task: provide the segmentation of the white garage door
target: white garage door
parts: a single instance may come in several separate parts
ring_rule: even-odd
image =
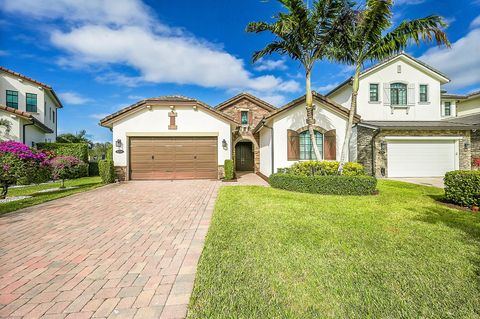
[[[388,150],[388,177],[429,177],[442,176],[448,171],[455,170],[455,163],[456,153],[454,140],[400,140],[396,141],[389,141],[387,146]]]

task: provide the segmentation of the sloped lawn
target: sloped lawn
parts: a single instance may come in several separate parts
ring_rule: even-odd
[[[103,185],[99,176],[95,176],[91,177],[87,177],[64,181],[67,189],[53,192],[43,193],[39,191],[60,187],[61,182],[43,184],[18,188],[11,188],[8,192],[8,197],[21,196],[32,196],[32,197],[12,202],[0,203],[0,215],[4,213],[11,212],[23,208],[31,206],[55,199],[86,191]],[[68,187],[77,187],[73,188],[68,189]]]
[[[480,217],[469,212],[451,209],[434,202],[444,192],[440,189],[392,181],[379,181],[380,194],[376,196],[358,197],[323,196],[296,193],[261,187],[225,187],[221,189],[204,249],[201,258],[189,310],[189,318],[467,318],[480,317]]]

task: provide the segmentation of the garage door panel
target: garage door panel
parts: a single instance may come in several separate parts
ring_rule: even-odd
[[[153,137],[135,137],[130,140],[130,172],[131,179],[183,179],[206,178],[217,178],[218,173],[217,168],[217,137],[177,137],[173,138]]]
[[[414,140],[410,141],[389,141],[387,146],[388,154],[388,177],[429,177],[442,176],[448,171],[455,170],[455,142],[452,140]]]

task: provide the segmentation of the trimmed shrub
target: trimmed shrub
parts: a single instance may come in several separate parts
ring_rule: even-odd
[[[91,176],[99,176],[99,167],[98,162],[90,162],[88,168],[88,175]]]
[[[369,176],[330,176],[326,175],[322,176],[303,176],[288,174],[279,173],[270,175],[269,182],[272,187],[296,192],[322,194],[329,195],[372,195],[376,189],[377,181],[375,177]]]
[[[99,173],[103,183],[107,184],[109,183],[113,183],[115,180],[115,174],[114,165],[113,161],[109,160],[100,160],[99,162],[98,160]]]
[[[232,180],[234,177],[234,164],[233,160],[225,160],[224,163],[224,170],[225,180]]]
[[[106,157],[105,155],[106,160],[110,160],[113,161],[113,145],[111,144],[109,144],[106,151]]]
[[[88,144],[84,143],[37,143],[37,149],[43,150],[50,151],[54,152],[56,156],[70,156],[75,157],[79,159],[85,163],[88,163]]]
[[[445,195],[446,199],[456,204],[469,207],[474,206],[480,206],[480,171],[452,171],[446,173],[444,178],[445,190]]]
[[[335,161],[301,161],[303,162],[298,162],[287,168],[277,170],[280,173],[284,173],[296,175],[301,176],[307,176],[338,175],[339,162]],[[366,175],[364,168],[361,164],[353,162],[348,162],[344,164],[343,173],[344,176],[357,176]]]

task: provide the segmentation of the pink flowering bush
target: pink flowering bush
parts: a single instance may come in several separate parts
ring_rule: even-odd
[[[472,160],[472,164],[474,168],[479,169],[480,169],[480,158],[475,158]]]
[[[87,164],[75,157],[71,156],[56,156],[48,162],[52,169],[52,178],[55,180],[61,180],[62,182],[60,188],[65,188],[64,181],[65,179],[74,178],[78,178],[85,169]]]
[[[9,186],[16,184],[19,179],[26,178],[30,178],[34,176],[44,168],[49,166],[47,154],[30,148],[25,144],[13,141],[2,141],[0,144],[0,184],[2,189],[0,195],[0,199],[4,199],[7,194]]]

